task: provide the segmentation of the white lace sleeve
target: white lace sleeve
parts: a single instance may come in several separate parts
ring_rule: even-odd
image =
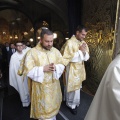
[[[43,67],[35,67],[30,71],[29,72],[27,75],[28,77],[37,82],[38,82],[42,83],[44,79],[44,76]]]

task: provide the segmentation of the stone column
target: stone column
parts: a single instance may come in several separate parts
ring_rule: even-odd
[[[120,0],[118,0],[117,3],[116,17],[115,29],[114,40],[115,38],[114,43],[114,50],[113,59],[118,53],[119,51],[120,53]]]

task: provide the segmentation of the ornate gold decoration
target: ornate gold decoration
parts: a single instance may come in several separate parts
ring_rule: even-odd
[[[0,43],[10,42],[9,41],[9,25],[7,21],[3,18],[0,18]]]
[[[104,0],[99,1],[91,0],[86,0],[83,2],[87,2],[87,4],[84,3],[84,11],[88,11],[87,12],[84,16],[85,23],[87,27],[88,29],[89,27],[88,33],[86,38],[86,42],[87,42],[90,49],[90,59],[86,64],[87,79],[86,83],[91,92],[95,93],[100,82],[106,69],[111,61],[112,61],[113,50],[114,38],[114,34],[115,16],[116,8],[117,4],[116,0],[110,0],[112,1]],[[89,4],[89,7],[86,6]]]

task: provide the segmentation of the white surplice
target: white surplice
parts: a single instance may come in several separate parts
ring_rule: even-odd
[[[24,55],[24,53],[21,54],[16,51],[11,57],[10,61],[9,72],[9,81],[10,85],[14,87],[18,92],[20,96],[21,101],[24,107],[28,106],[30,103],[29,93],[28,90],[27,77],[28,76],[24,77],[24,81],[23,78],[23,76],[19,76],[17,73],[20,66],[20,63]]]
[[[26,53],[32,48],[25,46],[27,47],[23,49],[23,52]]]
[[[37,82],[38,82],[42,83],[44,78],[43,66],[39,66],[41,67],[35,67],[30,71],[29,72],[27,75],[28,77]],[[53,73],[53,78],[57,79],[58,81],[59,79],[62,74],[64,70],[65,66],[61,64],[54,65],[56,66],[56,69]]]
[[[56,116],[53,117],[49,119],[43,119],[46,120],[56,120]],[[42,119],[37,119],[40,120],[44,120]]]
[[[77,107],[78,107],[80,103],[80,89],[76,90],[77,91],[68,92],[66,91],[67,85],[64,89],[64,95],[65,93],[64,98],[66,101],[66,105],[72,109],[75,109],[77,105]],[[86,54],[84,56],[81,50],[77,51],[79,52],[76,52],[72,60],[70,61],[73,62],[80,62],[87,61],[89,58],[90,57],[88,52],[84,53]],[[66,78],[66,83],[68,83],[67,79],[68,81],[69,69],[69,63],[66,67],[66,76],[65,74]],[[82,87],[83,86],[79,87],[82,88]]]
[[[117,56],[111,63],[108,67],[102,79],[97,91],[91,104],[86,116],[84,120],[120,120],[120,54],[117,55]]]

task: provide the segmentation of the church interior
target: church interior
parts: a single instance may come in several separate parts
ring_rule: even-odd
[[[11,44],[9,43],[14,43],[19,40],[25,41],[30,43],[30,47],[34,47],[38,43],[40,39],[39,32],[41,27],[46,27],[53,31],[54,37],[54,47],[60,50],[62,46],[74,33],[76,27],[80,24],[84,24],[88,28],[88,32],[85,40],[89,46],[90,54],[90,59],[85,62],[86,76],[86,80],[83,82],[81,92],[81,103],[79,107],[79,113],[75,116],[70,113],[65,105],[63,100],[58,116],[57,114],[57,120],[83,120],[99,85],[105,71],[110,63],[117,54],[119,50],[120,45],[119,38],[120,40],[120,35],[118,34],[120,30],[119,24],[120,18],[119,19],[120,13],[120,7],[119,0],[0,0],[0,60],[2,55],[2,48],[6,43]],[[9,68],[4,66],[3,67],[4,70],[2,74],[2,78],[0,78],[0,120],[34,120],[29,118],[30,112],[30,107],[26,108],[22,107],[19,96],[16,90],[9,85]],[[62,92],[64,87],[63,85],[62,76],[61,78],[61,84]]]

